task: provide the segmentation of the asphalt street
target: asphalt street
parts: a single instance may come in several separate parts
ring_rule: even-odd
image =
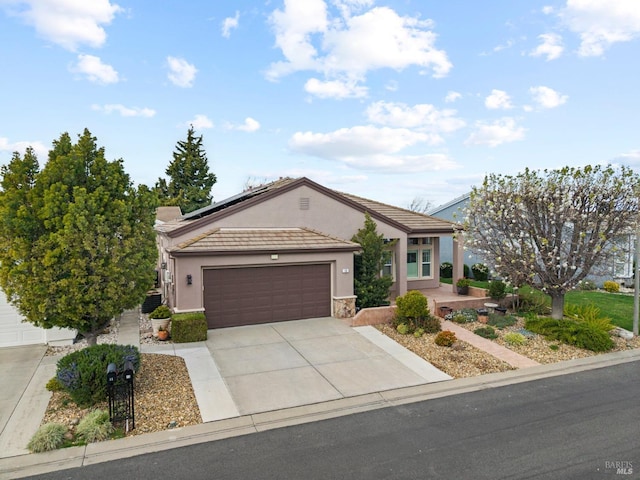
[[[62,479],[220,479],[471,479],[605,479],[640,478],[640,361],[615,366],[442,398],[269,431],[62,471],[31,478]]]

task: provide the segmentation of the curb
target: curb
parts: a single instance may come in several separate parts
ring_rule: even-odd
[[[88,465],[217,440],[279,428],[307,423],[389,407],[504,386],[602,368],[640,360],[640,350],[623,351],[545,365],[534,366],[522,369],[446,381],[346,398],[315,404],[233,418],[176,429],[64,449],[44,453],[22,455],[14,457],[0,458],[0,479],[19,478],[60,470]]]

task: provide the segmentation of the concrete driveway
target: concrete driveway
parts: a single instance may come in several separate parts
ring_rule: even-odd
[[[222,399],[220,388],[226,388],[238,415],[244,415],[305,405],[445,380],[451,378],[416,355],[402,347],[372,327],[351,327],[341,320],[333,318],[314,319],[210,330],[206,344],[219,375],[217,394],[212,392],[218,399],[217,418],[221,413],[218,408],[230,402]],[[184,356],[189,365],[189,355],[182,355],[177,344],[175,353]],[[209,379],[216,383],[215,375]],[[196,389],[197,377],[193,383]],[[190,374],[195,367],[190,366]]]

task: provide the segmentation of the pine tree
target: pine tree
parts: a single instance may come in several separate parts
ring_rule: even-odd
[[[179,141],[173,154],[173,160],[169,165],[165,172],[169,178],[169,182],[162,178],[158,179],[155,188],[161,203],[165,205],[179,205],[184,214],[209,205],[212,201],[211,190],[217,179],[214,173],[209,173],[208,159],[202,145],[203,136],[196,137],[193,125],[188,130],[187,141]]]
[[[0,284],[10,302],[15,305],[27,321],[44,328],[58,327],[75,329],[92,343],[113,317],[141,302],[146,292],[153,284],[157,254],[154,229],[156,199],[154,195],[145,185],[134,188],[120,161],[106,162],[103,148],[96,148],[96,138],[86,129],[74,145],[66,132],[54,143],[46,165],[40,172],[36,156],[30,147],[22,158],[16,152],[9,164],[1,168],[0,218]]]
[[[380,306],[388,300],[390,288],[393,282],[393,277],[380,275],[385,263],[391,254],[382,235],[377,234],[377,225],[366,212],[364,227],[353,236],[352,241],[360,244],[362,252],[354,256],[354,288],[356,296],[356,305],[361,308]]]

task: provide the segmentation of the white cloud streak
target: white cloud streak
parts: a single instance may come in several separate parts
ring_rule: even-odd
[[[77,63],[69,69],[75,73],[79,73],[85,75],[89,81],[96,83],[105,85],[107,84],[118,83],[120,79],[117,71],[110,65],[103,63],[99,57],[91,55],[79,54]]]
[[[566,6],[558,13],[563,22],[570,30],[579,35],[581,42],[578,52],[579,56],[600,56],[615,43],[632,41],[640,36],[640,8],[637,0],[567,0]]]
[[[185,60],[177,57],[167,56],[167,64],[169,69],[168,78],[175,85],[184,88],[192,87],[194,82],[197,71],[196,67]]]
[[[150,108],[128,107],[121,104],[110,104],[100,105],[94,104],[91,108],[96,111],[101,111],[106,114],[110,114],[114,112],[118,113],[124,117],[139,117],[150,118],[156,115],[156,111]]]
[[[503,118],[490,123],[481,121],[476,122],[475,131],[469,136],[465,142],[466,145],[485,145],[491,147],[495,147],[502,144],[522,140],[524,137],[525,129],[517,124],[515,119],[510,117]]]
[[[236,12],[234,17],[228,17],[223,20],[222,25],[222,31],[221,33],[224,38],[229,38],[232,30],[238,28],[240,15],[239,11]]]
[[[213,128],[214,124],[206,115],[202,114],[197,114],[192,121],[187,122],[187,126],[193,126],[197,130]]]
[[[510,97],[506,92],[498,89],[493,89],[490,95],[486,97],[485,102],[486,108],[491,109],[509,109],[513,108]]]
[[[107,0],[92,0],[88,1],[76,0],[20,0],[13,3],[23,7],[15,14],[34,27],[39,36],[64,48],[71,51],[76,51],[79,46],[85,45],[95,48],[103,47],[107,36],[103,27],[111,23],[116,14],[120,13],[124,10],[118,5]]]
[[[10,142],[8,138],[4,137],[0,137],[0,151],[11,152],[19,152],[22,156],[28,147],[32,147],[38,158],[46,158],[48,154],[48,149],[42,142],[38,141],[24,141]]]
[[[553,60],[559,58],[562,54],[564,50],[562,43],[562,37],[555,33],[548,33],[546,34],[542,34],[538,36],[541,42],[534,50],[530,52],[530,55],[535,57],[544,56],[547,61]]]
[[[562,95],[558,92],[546,86],[538,86],[536,87],[531,87],[529,90],[533,100],[540,108],[549,109],[555,108],[565,103],[568,99],[568,95]]]

